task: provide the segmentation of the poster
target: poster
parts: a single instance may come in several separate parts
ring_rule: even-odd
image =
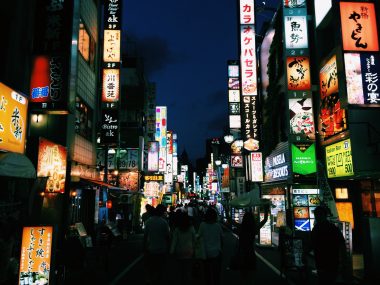
[[[350,139],[347,139],[331,145],[325,147],[325,149],[327,174],[328,178],[341,177],[350,176],[354,175],[353,163],[351,151],[351,143]]]

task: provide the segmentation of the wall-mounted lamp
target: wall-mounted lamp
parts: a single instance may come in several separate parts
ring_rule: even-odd
[[[215,164],[216,166],[220,166],[222,162],[220,161],[222,160],[215,160]]]
[[[41,114],[33,114],[32,116],[32,120],[33,122],[38,124],[38,123],[42,122],[43,118],[43,115]]]

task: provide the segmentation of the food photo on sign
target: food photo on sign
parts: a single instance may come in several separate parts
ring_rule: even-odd
[[[290,121],[290,130],[291,134],[304,135],[307,139],[314,140],[315,138],[315,132],[313,115],[312,100],[311,98],[301,98],[299,99],[289,99]]]

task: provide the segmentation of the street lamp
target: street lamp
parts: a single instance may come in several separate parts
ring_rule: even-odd
[[[234,139],[234,138],[232,134],[228,134],[224,136],[224,141],[228,144],[232,143]]]

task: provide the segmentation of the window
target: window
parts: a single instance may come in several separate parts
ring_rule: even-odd
[[[88,139],[89,140],[91,140],[92,136],[92,110],[78,97],[76,97],[76,108],[75,119],[76,117],[75,124],[75,132]]]
[[[93,71],[95,67],[95,64],[96,43],[95,41],[88,32],[82,20],[80,20],[79,28],[78,45],[78,49],[80,53],[84,59],[89,64]]]

